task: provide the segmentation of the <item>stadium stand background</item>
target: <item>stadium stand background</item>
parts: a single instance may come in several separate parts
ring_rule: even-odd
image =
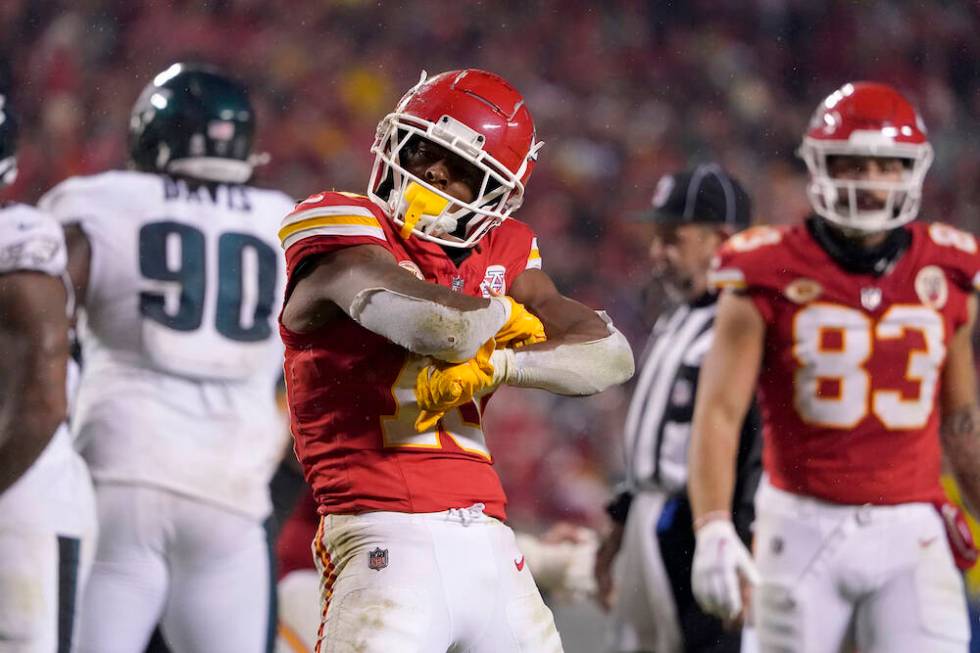
[[[190,59],[217,63],[250,85],[259,115],[258,149],[269,153],[272,161],[258,171],[257,182],[302,197],[322,188],[362,191],[369,173],[374,126],[425,68],[431,73],[473,65],[501,73],[525,94],[545,145],[520,216],[538,231],[545,266],[564,292],[609,311],[639,352],[662,299],[650,290],[643,241],[629,215],[647,205],[656,179],[664,172],[708,158],[722,161],[752,191],[758,220],[779,223],[798,221],[806,212],[803,166],[793,154],[816,101],[848,79],[875,79],[897,85],[921,108],[938,156],[926,183],[923,217],[947,221],[976,233],[980,228],[980,129],[980,3],[959,1],[827,2],[796,0],[583,1],[493,2],[322,0],[231,0],[134,3],[126,0],[6,0],[0,4],[0,83],[10,85],[26,123],[22,133],[21,176],[10,195],[29,202],[65,177],[124,165],[129,107],[151,75],[173,61]],[[560,400],[541,393],[505,391],[509,411],[490,409],[490,441],[510,497],[512,521],[519,527],[538,531],[556,518],[598,524],[609,483],[621,470],[619,439],[626,394],[621,388],[587,400]]]

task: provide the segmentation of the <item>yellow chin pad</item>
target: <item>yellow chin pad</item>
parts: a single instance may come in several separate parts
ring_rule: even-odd
[[[405,191],[405,198],[408,208],[406,209],[400,234],[403,239],[408,239],[411,233],[423,214],[438,216],[449,203],[449,201],[415,182],[410,182]]]

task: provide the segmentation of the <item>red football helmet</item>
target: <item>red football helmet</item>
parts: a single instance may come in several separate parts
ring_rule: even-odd
[[[893,229],[914,220],[919,209],[924,178],[933,158],[932,149],[927,139],[925,127],[917,111],[905,97],[888,85],[871,82],[855,82],[846,84],[826,98],[817,108],[798,153],[805,162],[811,175],[808,196],[815,212],[828,221],[856,232],[871,233]],[[901,181],[883,181],[840,179],[830,176],[827,163],[828,156],[860,156],[898,158],[908,161]],[[874,210],[858,210],[858,191],[887,191],[887,199],[883,208]]]
[[[373,149],[375,160],[368,188],[368,196],[391,216],[392,220],[406,231],[405,216],[413,197],[429,197],[428,212],[413,217],[408,226],[418,237],[448,246],[471,247],[521,205],[525,187],[542,144],[536,140],[533,121],[522,96],[507,82],[495,74],[475,69],[444,72],[428,80],[424,71],[419,82],[404,95],[394,110],[379,123]],[[406,169],[398,157],[403,148],[416,136],[427,139],[454,153],[477,168],[482,174],[482,180],[473,202],[465,203],[437,189]],[[470,215],[463,238],[452,235],[460,221]]]

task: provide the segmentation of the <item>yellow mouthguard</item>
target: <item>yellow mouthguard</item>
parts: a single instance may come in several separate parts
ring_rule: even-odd
[[[405,192],[405,199],[408,204],[400,234],[403,239],[408,239],[411,233],[423,214],[438,216],[448,204],[448,200],[426,189],[415,182],[409,182]]]

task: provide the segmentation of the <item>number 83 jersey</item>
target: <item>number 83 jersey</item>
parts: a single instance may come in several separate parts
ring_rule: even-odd
[[[949,340],[968,320],[968,299],[980,282],[980,255],[975,237],[946,225],[915,222],[906,227],[911,233],[911,243],[889,271],[880,276],[847,272],[828,255],[804,225],[782,228],[758,227],[736,235],[723,246],[712,268],[712,285],[740,289],[751,297],[767,325],[759,389],[764,418],[764,466],[776,488],[844,504],[892,504],[931,500],[941,495],[937,400]]]
[[[269,509],[266,487],[287,438],[275,401],[275,384],[281,371],[282,345],[275,328],[286,276],[277,248],[276,232],[281,216],[290,211],[294,203],[282,193],[240,185],[191,185],[185,180],[134,171],[117,171],[70,179],[53,188],[40,204],[63,224],[79,224],[91,246],[88,288],[78,325],[84,365],[71,425],[96,481],[150,484],[204,499],[250,514],[265,515]]]

